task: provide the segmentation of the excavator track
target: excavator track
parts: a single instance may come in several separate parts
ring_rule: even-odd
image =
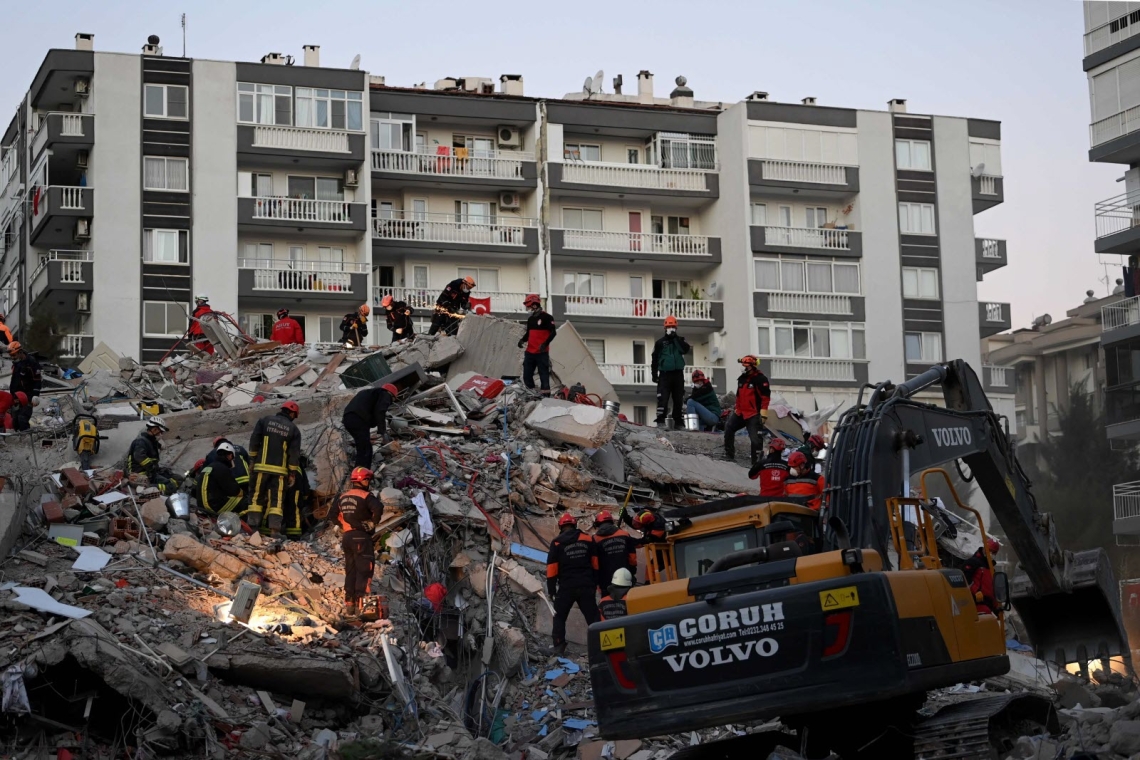
[[[1005,757],[1005,744],[1015,742],[1018,736],[1035,732],[1029,727],[1055,732],[1059,730],[1056,713],[1051,702],[1046,698],[1030,694],[1003,694],[979,696],[961,701],[942,708],[933,716],[918,723],[915,728],[914,760],[989,760],[995,757]]]

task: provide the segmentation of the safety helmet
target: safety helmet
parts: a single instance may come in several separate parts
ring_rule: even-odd
[[[286,308],[281,308],[275,313],[279,319],[283,319],[289,315],[289,310]]]
[[[389,294],[382,297],[381,302],[381,306],[384,308],[388,308],[392,304],[393,300],[392,296]]]
[[[613,515],[607,510],[602,510],[595,515],[594,522],[595,525],[599,525],[606,522],[613,523],[614,519]]]
[[[739,358],[738,362],[746,367],[756,367],[758,364],[758,360],[756,356],[750,355],[746,355]]]
[[[469,276],[463,277],[463,283],[466,284],[469,289],[472,289],[476,287],[476,282],[473,277]]]
[[[299,416],[300,412],[299,405],[294,401],[290,400],[283,403],[281,407],[282,411],[287,411],[292,413],[296,416]]]
[[[620,568],[615,571],[611,579],[611,585],[626,587],[631,587],[633,584],[633,580],[631,572],[626,568]]]
[[[220,444],[225,443],[229,443],[228,439],[224,436],[218,436],[213,440],[212,444],[214,448],[217,448]]]
[[[645,525],[649,524],[653,522],[655,517],[651,511],[646,510],[642,512],[637,516],[636,521],[640,524]]]
[[[781,451],[785,450],[786,446],[785,442],[782,438],[778,437],[773,437],[769,444],[769,451]]]
[[[26,405],[30,402],[26,393],[22,391],[15,392],[15,397],[17,401],[20,405]]]
[[[395,398],[399,392],[399,388],[395,385],[391,383],[387,383],[382,386],[382,389],[387,391]]]
[[[788,465],[791,467],[798,468],[806,466],[808,461],[806,455],[801,451],[795,451],[788,457]]]
[[[8,351],[10,355],[15,355],[23,350],[22,344],[18,341],[13,340],[8,346]]]
[[[694,370],[691,377],[693,384],[702,383],[707,381],[706,375],[700,370]]]
[[[1001,543],[995,538],[991,536],[987,538],[987,547],[991,555],[996,554],[1001,548]]]
[[[357,484],[366,485],[370,483],[373,477],[373,471],[366,467],[355,467],[350,474],[350,482]]]
[[[195,303],[204,302],[208,302],[210,297],[206,294],[201,293],[195,296]]]
[[[807,443],[815,449],[819,450],[826,447],[826,443],[824,439],[817,434],[813,434],[808,438]]]
[[[558,524],[560,527],[573,526],[577,524],[577,520],[569,513],[563,513],[559,519]]]
[[[222,453],[228,453],[232,455],[236,455],[236,450],[234,446],[227,441],[220,444],[216,447],[216,451]]]
[[[370,308],[367,304],[363,304],[358,308],[358,312],[360,316],[367,317],[370,313]]]
[[[541,307],[541,301],[540,297],[536,294],[528,294],[524,300],[524,308],[530,309],[533,306]]]
[[[676,328],[678,323],[676,317],[672,315],[668,315],[664,321],[664,328]]]
[[[170,430],[162,419],[156,416],[152,416],[147,419],[144,426],[148,429],[157,429],[164,432]]]

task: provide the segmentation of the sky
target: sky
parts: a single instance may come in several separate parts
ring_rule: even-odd
[[[49,48],[73,48],[75,32],[94,32],[96,50],[138,53],[149,34],[158,34],[169,53],[182,53],[180,13],[187,13],[186,53],[190,57],[254,61],[272,50],[302,58],[302,44],[319,44],[324,66],[345,67],[360,53],[362,69],[384,76],[389,85],[408,86],[449,76],[524,75],[526,95],[556,97],[579,90],[585,77],[603,69],[608,92],[614,74],[623,73],[626,92],[635,91],[638,70],[653,71],[658,96],[666,96],[676,75],[685,75],[699,100],[736,102],[757,89],[784,103],[815,95],[819,104],[883,110],[889,98],[907,98],[910,112],[1001,120],[1005,203],[975,216],[976,236],[1007,239],[1009,264],[979,282],[979,300],[1011,301],[1014,327],[1026,327],[1034,317],[1048,312],[1057,320],[1084,299],[1086,289],[1106,295],[1105,267],[1093,251],[1095,202],[1123,193],[1122,166],[1089,164],[1089,109],[1087,79],[1082,69],[1083,7],[1075,0],[963,0],[935,3],[912,0],[801,0],[730,2],[580,0],[566,7],[535,3],[489,4],[337,0],[156,3],[54,0],[49,7],[18,3],[7,10],[0,32],[0,113],[6,125]],[[1121,276],[1118,257],[1105,257],[1111,279]]]

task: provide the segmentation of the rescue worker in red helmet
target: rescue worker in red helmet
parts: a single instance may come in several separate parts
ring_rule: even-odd
[[[613,515],[607,510],[601,510],[594,518],[595,532],[594,539],[598,546],[599,572],[599,591],[606,593],[614,573],[623,568],[636,573],[637,565],[636,542],[628,532],[616,526]]]
[[[635,539],[635,545],[664,542],[669,528],[664,518],[653,509],[645,508],[638,512],[633,518],[632,527],[642,533],[641,537]]]
[[[29,405],[29,400],[27,394],[22,391],[18,391],[13,394],[7,391],[0,391],[0,419],[3,423],[3,427],[5,431],[11,431],[15,429],[14,417],[19,414],[23,407]]]
[[[342,546],[345,564],[344,568],[345,614],[351,616],[358,614],[360,610],[360,600],[371,594],[371,583],[374,571],[374,549],[372,533],[382,516],[383,510],[382,503],[369,491],[374,472],[364,467],[355,467],[350,474],[350,489],[339,496],[330,511],[329,519],[335,519],[342,530]]]
[[[627,568],[620,568],[615,572],[609,585],[599,603],[599,611],[601,620],[610,620],[626,616],[628,612],[625,597],[633,585],[633,576]]]
[[[822,495],[824,486],[824,476],[815,474],[806,456],[800,451],[795,451],[789,456],[788,465],[790,469],[789,476],[784,484],[784,495],[804,498],[807,506],[817,511],[821,508]]]
[[[826,447],[826,443],[822,436],[816,434],[812,434],[806,439],[804,443],[798,450],[805,454],[814,471],[818,473],[822,472],[822,464],[819,459],[819,455]]]
[[[689,397],[686,402],[686,413],[697,414],[701,430],[713,430],[720,423],[722,410],[717,392],[710,379],[700,370],[694,370],[691,377],[692,385]]]
[[[259,419],[252,432],[249,446],[254,482],[250,505],[246,515],[246,521],[251,528],[259,529],[264,515],[267,530],[275,537],[280,536],[285,517],[286,489],[293,486],[297,476],[302,474],[300,462],[302,441],[300,432],[294,423],[300,412],[298,404],[291,400],[283,403],[278,413]]]
[[[399,392],[396,385],[388,383],[378,388],[370,386],[358,392],[345,408],[342,419],[343,424],[353,439],[356,452],[354,463],[358,467],[372,467],[374,454],[371,438],[371,428],[375,427],[383,440],[386,435],[387,412]]]
[[[525,348],[522,373],[524,385],[528,390],[535,390],[534,373],[537,368],[540,381],[540,389],[543,396],[550,396],[550,364],[549,347],[556,334],[556,327],[552,316],[543,309],[540,297],[536,294],[529,294],[524,301],[524,306],[529,314],[524,335],[518,342],[518,348]]]
[[[414,312],[406,302],[395,300],[391,294],[383,296],[381,300],[381,306],[385,311],[385,317],[386,325],[391,334],[391,342],[414,338],[414,326],[412,318]]]
[[[747,355],[738,360],[744,370],[737,380],[737,389],[735,406],[725,425],[725,449],[726,459],[735,460],[735,436],[740,429],[747,429],[751,445],[751,465],[759,462],[763,448],[764,428],[766,422],[771,393],[768,378],[759,370],[757,356]]]
[[[995,614],[1001,605],[996,599],[994,594],[992,560],[1000,549],[1001,545],[994,537],[987,537],[986,547],[981,547],[968,559],[962,568],[975,600],[978,614]],[[985,551],[989,548],[989,558]]]
[[[672,417],[675,429],[683,429],[684,370],[686,363],[686,356],[691,350],[690,343],[677,334],[677,318],[670,314],[664,321],[664,334],[655,343],[651,358],[651,378],[657,387],[656,398],[657,404],[655,421],[657,426],[663,427],[672,401]]]
[[[277,311],[277,321],[274,325],[270,336],[272,340],[285,345],[295,344],[303,345],[305,342],[303,329],[298,321],[290,316],[288,308],[282,308]]]
[[[598,585],[599,561],[596,542],[590,535],[578,529],[576,519],[568,513],[563,513],[558,522],[561,531],[550,544],[547,563],[547,590],[553,600],[554,614],[552,629],[552,653],[563,654],[566,648],[566,621],[572,607],[577,604],[588,625],[597,622],[599,617],[595,596]]]
[[[770,442],[767,456],[762,462],[752,466],[749,472],[749,477],[760,481],[760,496],[777,498],[785,495],[785,484],[789,477],[789,464],[782,458],[787,445],[780,436],[774,436]]]

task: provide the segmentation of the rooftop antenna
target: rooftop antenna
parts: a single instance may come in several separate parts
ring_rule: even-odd
[[[182,48],[182,57],[185,58],[186,56],[186,13],[182,13],[181,16],[182,40],[183,43]]]
[[[593,78],[593,92],[596,94],[601,94],[604,82],[604,70],[599,70]]]
[[[352,70],[358,70],[360,66],[361,58],[361,54],[356,54],[352,60],[349,67]]]
[[[582,91],[588,98],[593,92],[593,80],[591,77],[587,76],[584,81]]]
[[[973,178],[978,178],[983,175],[985,170],[985,165],[983,161],[973,168],[971,173]]]

